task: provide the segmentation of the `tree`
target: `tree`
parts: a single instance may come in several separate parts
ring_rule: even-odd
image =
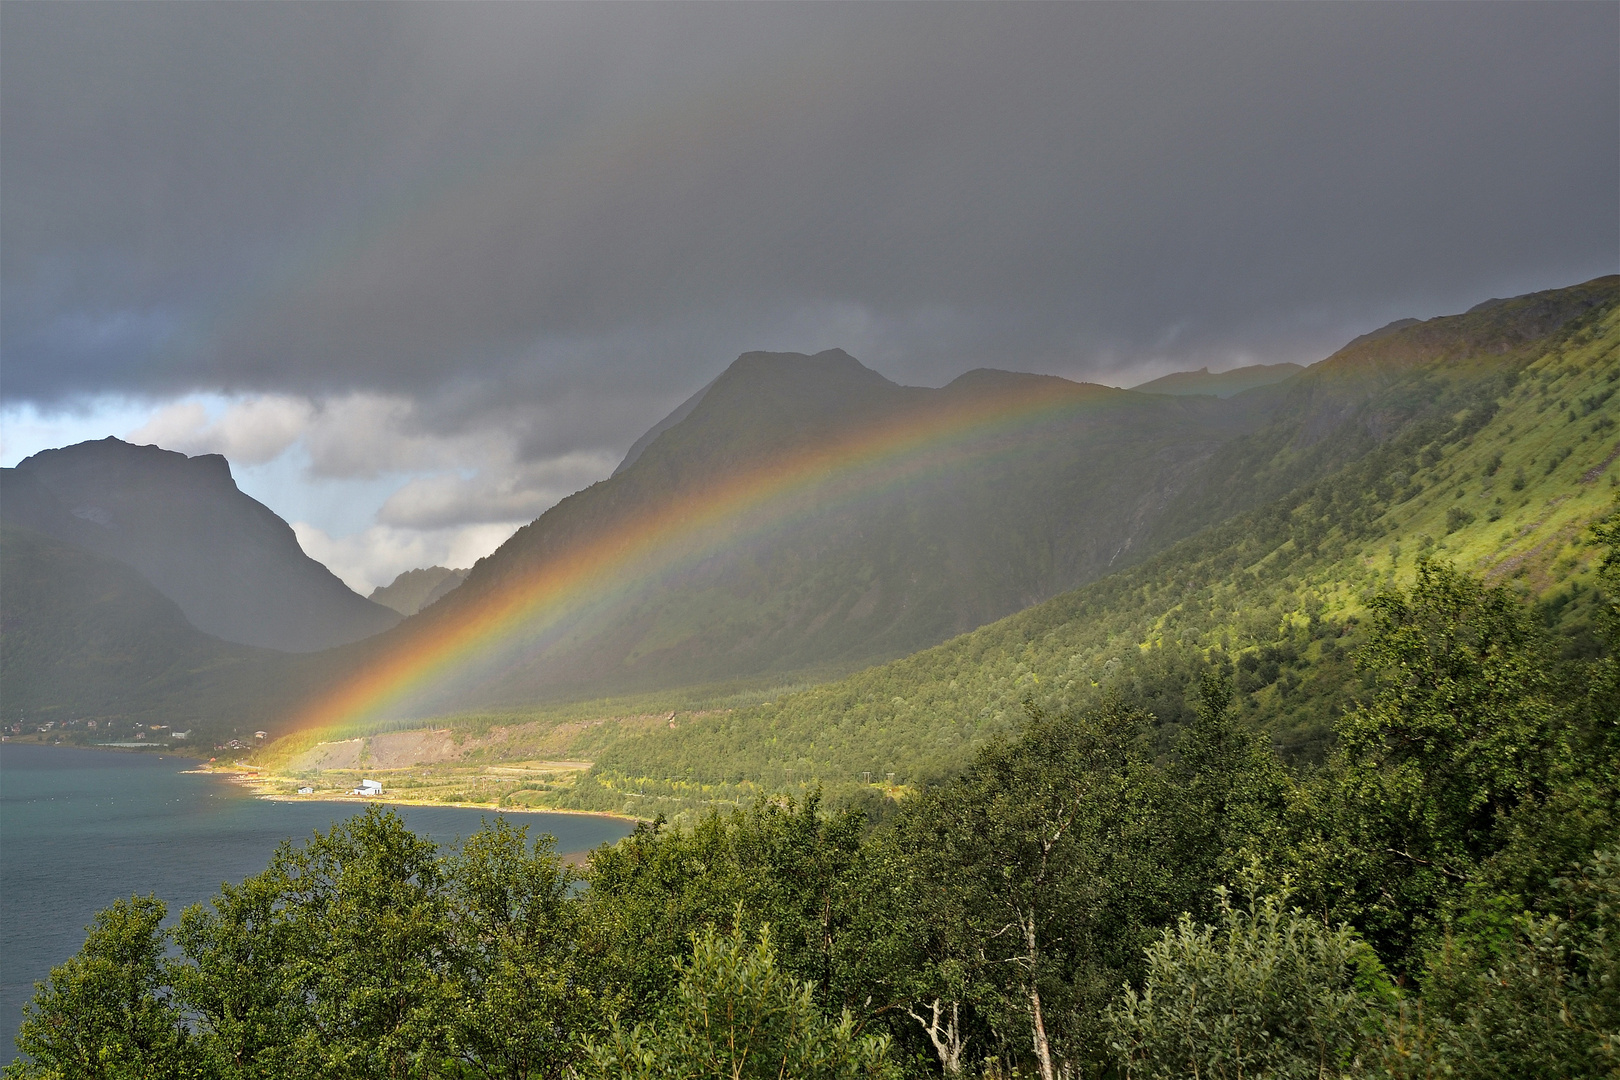
[[[1384,1067],[1395,1078],[1447,1075],[1473,1080],[1532,1076],[1563,1079],[1620,1075],[1620,850],[1600,851],[1556,880],[1545,915],[1526,911],[1512,918],[1505,934],[1489,919],[1472,919],[1433,953],[1423,981],[1423,996],[1392,1028],[1384,1052]]]
[[[187,910],[177,939],[193,969],[176,978],[183,1003],[194,1013],[220,1067],[235,1075],[272,1077],[341,1073],[357,1077],[399,1077],[448,1055],[445,1032],[454,997],[445,964],[453,943],[441,864],[435,844],[410,832],[396,813],[373,807],[299,848],[283,843],[265,872],[221,893],[210,912],[199,905]]]
[[[143,1080],[150,1077],[177,1078],[199,1075],[199,1066],[182,1014],[166,992],[165,934],[160,927],[167,910],[162,901],[150,896],[119,900],[97,915],[79,954],[52,970],[46,983],[37,984],[34,998],[26,1006],[16,1043],[23,1056],[6,1068],[6,1077],[20,1080]]]
[[[604,1040],[588,1045],[585,1075],[610,1080],[852,1080],[859,1078],[898,1080],[899,1072],[887,1059],[888,1041],[884,1035],[859,1035],[847,1009],[838,1021],[829,1020],[816,1005],[812,985],[792,978],[778,966],[767,927],[752,945],[740,930],[723,936],[710,927],[694,937],[690,960],[678,968],[679,981],[671,999],[654,1023],[625,1028],[616,1022]]]
[[[866,943],[852,935],[851,886],[860,873],[863,817],[857,813],[824,814],[815,794],[800,802],[760,802],[727,815],[711,812],[688,830],[666,829],[661,821],[642,826],[618,846],[599,850],[592,858],[580,927],[588,977],[601,993],[614,997],[605,1004],[625,1018],[644,1018],[669,991],[676,971],[668,961],[685,952],[691,935],[708,926],[756,931],[768,922],[774,929],[774,951],[785,970],[812,984],[826,1006],[858,1005],[869,992],[859,980],[852,984],[847,975],[864,970],[858,956]]]
[[[1156,774],[1136,748],[1144,717],[1112,706],[1083,716],[1048,716],[1035,708],[1019,741],[988,745],[962,779],[929,794],[901,816],[899,842],[912,878],[911,890],[937,951],[932,958],[942,991],[957,986],[994,1028],[1008,1032],[1023,1028],[1042,1080],[1053,1080],[1064,1060],[1101,1050],[1100,1012],[1143,942],[1132,935],[1158,923],[1171,872],[1154,850],[1160,800]],[[957,1003],[941,999],[941,1013]]]
[[[1504,841],[1503,822],[1543,801],[1570,769],[1568,700],[1580,697],[1559,684],[1559,667],[1522,602],[1503,588],[1490,588],[1444,564],[1421,560],[1412,592],[1390,591],[1372,600],[1373,626],[1357,665],[1378,670],[1382,684],[1374,700],[1346,715],[1338,728],[1343,752],[1335,777],[1338,844],[1353,855],[1338,872],[1359,899],[1353,915],[1384,953],[1409,967],[1435,933],[1444,909]]]
[[[1394,993],[1371,948],[1347,926],[1330,927],[1286,905],[1286,894],[1257,898],[1252,892],[1244,908],[1233,907],[1229,891],[1218,888],[1219,923],[1199,925],[1186,914],[1146,951],[1148,973],[1140,993],[1128,985],[1108,1013],[1120,1067],[1126,1077],[1163,1080],[1197,1076],[1211,1080],[1318,1080],[1362,1074],[1359,1059]]]
[[[480,1076],[513,1080],[569,1076],[581,1051],[581,1037],[601,1025],[598,998],[577,976],[578,905],[569,898],[577,877],[553,851],[554,838],[546,836],[529,845],[526,828],[515,829],[499,818],[468,839],[445,866],[451,925],[451,990],[459,1005],[452,1011],[448,1040],[456,1057]]]
[[[1166,822],[1165,844],[1172,846],[1178,894],[1172,899],[1176,909],[1213,915],[1209,903],[1215,886],[1246,870],[1249,860],[1282,846],[1281,825],[1293,789],[1290,779],[1263,732],[1240,730],[1231,714],[1232,682],[1224,672],[1213,670],[1201,674],[1196,715],[1178,742],[1165,787],[1173,819]]]

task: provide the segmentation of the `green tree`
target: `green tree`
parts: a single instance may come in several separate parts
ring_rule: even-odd
[[[1505,840],[1502,823],[1544,801],[1570,768],[1568,700],[1578,697],[1560,678],[1560,667],[1521,600],[1503,588],[1490,588],[1448,566],[1423,559],[1412,590],[1382,593],[1372,601],[1373,627],[1357,664],[1379,671],[1381,687],[1372,701],[1346,715],[1339,726],[1343,755],[1335,775],[1337,834],[1328,841],[1347,854],[1333,874],[1354,893],[1352,917],[1387,956],[1408,968],[1432,939],[1446,908]]]
[[[165,934],[160,926],[167,912],[163,902],[151,896],[120,900],[98,914],[78,955],[52,970],[46,982],[37,984],[34,998],[26,1006],[16,1045],[23,1056],[6,1068],[6,1076],[18,1080],[136,1080],[198,1076],[198,1064],[184,1018],[166,991]]]
[[[466,840],[459,852],[446,860],[445,872],[450,910],[452,991],[457,1003],[451,1014],[448,1037],[456,1058],[479,1076],[525,1080],[568,1076],[577,1062],[583,1036],[601,1025],[597,997],[577,977],[578,904],[569,897],[577,878],[554,852],[554,839],[546,835],[530,845],[525,828],[515,829],[499,818]]]
[[[1176,744],[1176,759],[1169,771],[1164,795],[1172,816],[1166,823],[1163,842],[1171,848],[1177,891],[1171,899],[1175,910],[1214,915],[1210,903],[1214,887],[1244,871],[1255,855],[1271,852],[1283,844],[1282,825],[1292,792],[1291,780],[1263,732],[1240,729],[1232,714],[1233,683],[1223,671],[1211,670],[1201,674],[1196,716]]]
[[[1503,934],[1490,919],[1475,919],[1436,950],[1425,973],[1422,998],[1391,1027],[1384,1053],[1384,1067],[1397,1079],[1444,1075],[1470,1080],[1496,1080],[1532,1076],[1570,1080],[1583,1077],[1620,1076],[1620,850],[1601,851],[1555,882],[1546,914],[1525,912],[1513,918]]]
[[[1079,716],[1048,716],[1035,709],[1019,741],[990,744],[960,780],[930,793],[902,815],[900,845],[909,865],[911,894],[932,931],[940,991],[959,985],[991,1026],[1004,1034],[1022,1031],[1042,1080],[1054,1080],[1063,1064],[1102,1051],[1101,1010],[1145,942],[1137,934],[1169,917],[1161,913],[1173,873],[1157,848],[1162,822],[1157,774],[1138,749],[1143,716],[1114,707]]]
[[[898,1079],[900,1071],[887,1061],[887,1036],[859,1034],[847,1009],[837,1022],[826,1017],[814,1001],[813,987],[788,975],[778,966],[767,927],[752,945],[740,930],[721,936],[711,926],[694,937],[690,960],[677,969],[679,979],[671,999],[654,1023],[627,1028],[615,1023],[605,1038],[588,1046],[585,1075],[614,1080],[849,1080],[868,1078]]]
[[[1162,1080],[1201,1076],[1213,1080],[1315,1080],[1362,1075],[1361,1055],[1394,993],[1371,948],[1347,926],[1332,928],[1286,904],[1286,894],[1257,898],[1251,893],[1245,908],[1233,907],[1228,891],[1219,889],[1219,923],[1200,925],[1186,914],[1146,951],[1147,973],[1141,993],[1128,985],[1108,1013],[1120,1068],[1126,1077]]]
[[[869,991],[847,977],[866,968],[859,955],[869,942],[853,933],[852,886],[860,871],[864,817],[856,812],[825,814],[815,794],[800,802],[758,803],[726,815],[710,813],[686,830],[669,829],[660,821],[640,827],[625,842],[594,852],[588,872],[589,887],[580,921],[587,975],[615,1013],[627,1018],[642,1018],[668,994],[675,974],[669,960],[684,953],[691,935],[707,926],[753,931],[772,924],[776,954],[784,969],[815,986],[824,1003],[832,1007],[863,1002]]]
[[[283,843],[265,872],[221,893],[210,912],[199,905],[187,910],[177,939],[193,969],[177,977],[181,999],[196,1017],[220,1068],[242,1076],[344,1075],[358,1077],[401,1077],[423,1069],[448,1054],[445,1032],[454,997],[445,962],[454,945],[440,859],[433,843],[410,832],[396,813],[375,807],[298,847]]]

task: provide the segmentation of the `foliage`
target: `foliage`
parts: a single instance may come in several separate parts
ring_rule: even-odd
[[[1123,1076],[1168,1080],[1185,1076],[1284,1080],[1359,1075],[1361,1055],[1393,993],[1374,953],[1348,926],[1330,927],[1298,910],[1286,908],[1287,893],[1260,897],[1251,892],[1244,908],[1234,907],[1228,890],[1220,888],[1218,925],[1199,925],[1186,913],[1147,950],[1147,972],[1140,992],[1128,983],[1108,1016]]]
[[[1620,852],[1604,850],[1555,881],[1547,915],[1525,912],[1514,917],[1504,933],[1487,923],[1449,938],[1433,957],[1425,977],[1423,998],[1392,1026],[1384,1064],[1391,1076],[1403,1078],[1442,1074],[1467,1078],[1549,1077],[1570,1078],[1620,1075]]]
[[[616,1022],[603,1041],[590,1043],[583,1075],[613,1080],[695,1080],[712,1077],[733,1080],[776,1080],[785,1076],[812,1080],[854,1080],[859,1077],[897,1078],[900,1072],[887,1061],[888,1040],[884,1036],[859,1034],[847,1009],[837,1021],[827,1018],[817,1007],[811,985],[794,979],[778,967],[767,927],[752,946],[741,930],[720,936],[712,926],[694,936],[690,959],[678,968],[679,979],[658,1022],[626,1028]]]
[[[132,897],[98,913],[81,953],[54,969],[25,1009],[16,1045],[25,1056],[7,1067],[5,1076],[19,1080],[135,1080],[151,1076],[195,1076],[194,1048],[181,1013],[171,995],[165,992],[164,935],[159,927],[167,908],[154,897]]]
[[[1388,949],[1411,954],[1433,932],[1446,905],[1504,843],[1503,821],[1513,815],[1531,813],[1570,772],[1568,695],[1556,676],[1557,663],[1523,603],[1503,588],[1489,588],[1447,566],[1422,559],[1412,591],[1390,590],[1372,600],[1373,624],[1358,663],[1380,672],[1380,690],[1369,703],[1350,712],[1339,726],[1342,751],[1334,796],[1345,819],[1338,828],[1363,838],[1354,849],[1344,848],[1344,873],[1365,900],[1357,920]]]
[[[594,852],[581,920],[584,960],[598,985],[624,1015],[638,1018],[667,992],[676,974],[669,961],[682,953],[692,934],[709,925],[755,933],[768,923],[773,929],[773,953],[789,973],[816,986],[826,1002],[853,1003],[865,996],[849,979],[869,967],[860,957],[875,941],[860,929],[856,896],[862,874],[862,817],[847,813],[825,815],[814,795],[801,804],[760,802],[727,815],[712,812],[688,830],[670,830],[661,821],[642,826],[617,846]]]

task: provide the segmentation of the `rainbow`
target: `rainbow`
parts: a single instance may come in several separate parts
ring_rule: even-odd
[[[844,500],[869,497],[947,466],[967,442],[982,448],[983,437],[1061,414],[1119,392],[1044,378],[1013,390],[915,411],[879,429],[839,443],[798,452],[770,464],[732,474],[690,498],[673,500],[623,523],[609,535],[596,534],[546,558],[527,574],[503,584],[473,603],[435,619],[323,695],[295,721],[297,731],[364,724],[476,662],[479,657],[509,641],[543,633],[591,606],[635,590],[654,578],[730,542],[813,511],[813,500],[796,497],[833,490]]]

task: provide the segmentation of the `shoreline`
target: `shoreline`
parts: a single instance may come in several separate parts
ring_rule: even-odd
[[[500,806],[494,804],[462,801],[446,802],[435,799],[416,799],[398,796],[366,796],[342,794],[334,792],[301,795],[268,789],[276,782],[284,782],[288,779],[267,774],[262,768],[249,765],[212,763],[194,748],[187,748],[190,752],[159,744],[126,747],[103,744],[51,743],[23,738],[7,737],[7,745],[49,747],[154,756],[154,749],[164,756],[184,759],[193,763],[193,767],[181,770],[182,774],[217,776],[248,789],[256,799],[295,803],[308,801],[353,804],[379,804],[404,807],[440,807],[480,810],[495,814],[549,814],[597,817],[637,824],[648,823],[653,819],[612,811],[596,811],[540,806]]]
[[[377,804],[407,807],[446,807],[481,810],[496,814],[553,814],[598,817],[640,824],[652,820],[622,813],[536,806],[506,807],[491,804],[457,801],[453,802],[393,796],[369,796],[329,793],[302,795],[264,789],[278,779],[264,774],[250,766],[205,767],[183,770],[188,773],[220,776],[252,791],[255,798],[280,802],[322,802],[356,804]]]

